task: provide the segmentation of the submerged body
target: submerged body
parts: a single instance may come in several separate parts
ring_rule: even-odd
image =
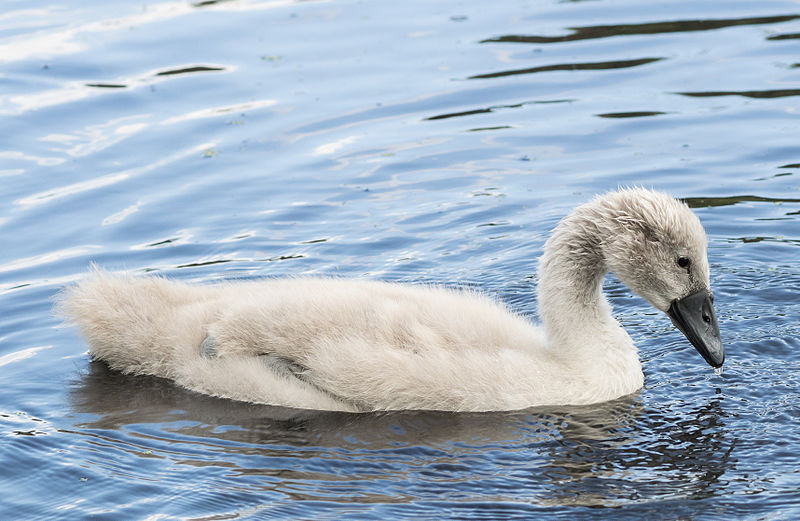
[[[537,326],[488,297],[475,292],[372,281],[314,278],[296,278],[196,286],[154,277],[121,276],[97,272],[63,292],[60,312],[81,328],[93,356],[124,372],[162,376],[195,391],[239,400],[310,409],[358,411],[412,409],[467,411],[510,410],[549,404],[585,404],[613,399],[637,391],[644,383],[637,351],[626,332],[613,317],[600,289],[604,274],[611,269],[628,285],[674,319],[687,316],[687,329],[694,332],[693,312],[680,313],[688,298],[709,293],[704,231],[687,207],[668,196],[640,189],[611,193],[583,206],[562,221],[547,244],[540,265],[539,305],[543,326]],[[654,248],[669,248],[667,274],[654,275],[644,266],[628,266],[631,261],[653,265]],[[636,200],[668,218],[650,229],[641,229],[645,214],[637,213]],[[686,333],[712,365],[722,365],[721,343],[704,350]],[[695,266],[672,268],[676,258],[692,257]]]

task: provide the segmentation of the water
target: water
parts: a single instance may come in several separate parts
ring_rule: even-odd
[[[795,2],[661,2],[354,2],[42,2],[29,0],[0,6],[0,234],[0,447],[1,519],[533,519],[795,519],[800,517],[800,302],[800,147],[797,140],[800,87],[800,6]],[[82,340],[50,315],[52,296],[95,262],[108,269],[161,273],[187,282],[313,274],[472,286],[499,297],[524,314],[535,316],[535,262],[549,231],[562,215],[597,192],[637,183],[685,197],[706,226],[716,307],[727,355],[725,375],[715,375],[667,319],[610,277],[605,292],[641,351],[647,386],[634,396],[590,407],[558,407],[489,414],[410,412],[357,415],[288,410],[213,399],[181,390],[162,380],[121,375],[89,360]]]

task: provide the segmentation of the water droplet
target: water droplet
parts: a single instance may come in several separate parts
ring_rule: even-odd
[[[723,367],[721,366],[719,367],[715,367],[714,370],[714,374],[718,376],[722,375],[723,373]]]

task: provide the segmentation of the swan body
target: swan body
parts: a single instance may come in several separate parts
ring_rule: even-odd
[[[537,326],[486,295],[473,291],[372,281],[325,278],[293,278],[194,286],[161,278],[110,274],[99,270],[62,292],[57,306],[61,315],[79,327],[94,357],[125,373],[159,375],[198,392],[239,400],[308,409],[356,411],[419,409],[462,411],[514,410],[538,405],[585,404],[615,399],[638,390],[644,383],[636,346],[614,317],[602,293],[603,276],[610,271],[657,308],[666,312],[712,365],[721,366],[724,358],[710,296],[705,234],[699,220],[684,204],[665,194],[636,188],[607,193],[580,207],[560,222],[547,242],[539,267],[539,306],[542,326]]]

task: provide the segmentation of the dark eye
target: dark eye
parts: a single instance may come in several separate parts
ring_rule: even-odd
[[[691,263],[690,259],[687,257],[682,256],[677,259],[677,262],[678,266],[685,269],[689,267]]]

